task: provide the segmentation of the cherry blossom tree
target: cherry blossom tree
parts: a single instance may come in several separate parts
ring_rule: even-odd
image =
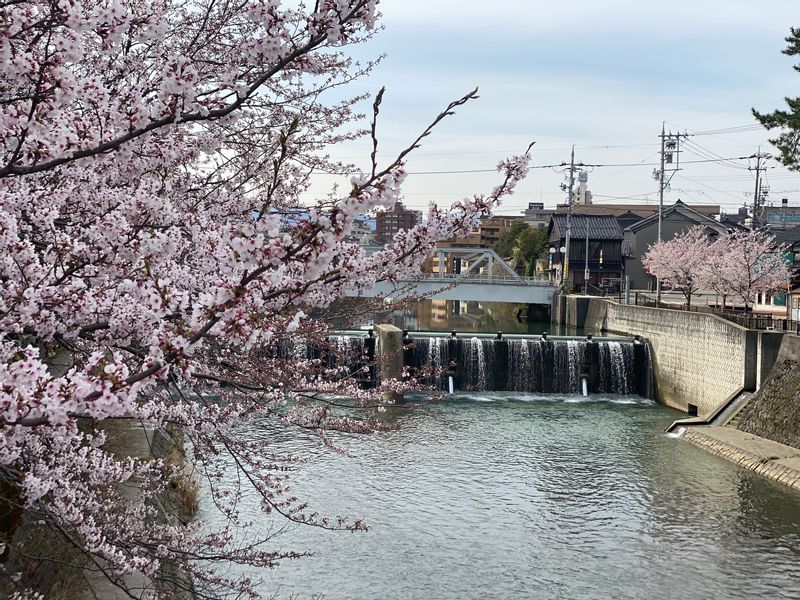
[[[744,230],[732,232],[716,240],[709,249],[708,256],[703,269],[703,277],[707,284],[719,293],[738,298],[745,304],[745,310],[750,310],[755,302],[757,293],[785,288],[790,276],[789,269],[773,237],[763,230]]]
[[[648,250],[641,260],[649,268],[651,273],[659,277],[663,284],[683,293],[686,299],[687,308],[691,305],[692,295],[704,286],[703,274],[706,262],[708,258],[711,241],[705,229],[701,226],[694,226],[684,233],[672,239],[656,241]]]
[[[326,340],[325,308],[347,290],[366,290],[379,281],[396,282],[417,272],[439,239],[465,234],[525,177],[528,153],[499,163],[499,184],[488,193],[463,200],[446,209],[431,206],[427,221],[398,235],[381,251],[371,255],[346,240],[358,215],[394,204],[406,175],[404,161],[441,120],[477,97],[475,91],[450,104],[395,160],[378,165],[377,113],[384,93],[377,94],[369,127],[363,130],[357,108],[364,96],[334,102],[328,92],[370,72],[374,63],[359,64],[347,57],[348,46],[372,37],[378,23],[377,0],[318,0],[310,6],[273,0],[15,0],[0,7],[0,485],[7,524],[0,533],[0,586],[20,598],[48,591],[17,567],[31,551],[20,538],[20,523],[35,524],[86,579],[100,578],[130,597],[143,580],[152,595],[173,598],[184,592],[199,598],[258,597],[251,579],[223,575],[217,563],[268,567],[298,554],[270,549],[267,539],[241,541],[239,506],[245,486],[260,497],[262,510],[294,522],[332,529],[363,529],[362,522],[322,516],[287,492],[287,475],[294,458],[240,434],[242,421],[256,418],[317,433],[325,444],[328,430],[367,434],[385,427],[370,409],[381,409],[381,392],[403,385],[391,380],[374,390],[361,390],[348,369],[311,354],[283,352],[287,345],[335,350]],[[227,526],[217,531],[162,514],[158,502],[178,473],[163,460],[136,459],[112,450],[115,423],[146,423],[148,427],[180,432],[210,500],[227,516]],[[330,146],[365,134],[372,142],[371,161],[351,181],[347,194],[332,193],[307,206],[303,220],[285,218],[297,208],[314,172],[350,173],[354,167],[329,158]],[[223,453],[236,471],[234,489],[218,485],[224,476],[217,459]],[[361,417],[351,416],[354,405],[368,411]]]

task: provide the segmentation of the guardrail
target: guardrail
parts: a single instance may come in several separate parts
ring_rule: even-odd
[[[404,280],[410,282],[433,281],[440,281],[450,283],[475,283],[488,284],[511,285],[529,285],[551,287],[556,287],[555,283],[547,278],[531,277],[524,277],[520,276],[516,278],[504,276],[499,276],[477,275],[464,276],[456,274],[445,274],[441,275],[434,273],[419,278]]]

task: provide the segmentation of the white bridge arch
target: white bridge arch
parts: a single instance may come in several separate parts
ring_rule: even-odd
[[[546,278],[520,276],[491,249],[461,248],[438,248],[435,255],[437,271],[432,273],[423,273],[418,277],[393,283],[383,282],[362,293],[350,292],[349,296],[400,298],[414,296],[434,299],[489,302],[501,302],[550,305],[556,286]]]

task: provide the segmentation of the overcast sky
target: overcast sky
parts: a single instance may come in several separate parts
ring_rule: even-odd
[[[536,141],[533,165],[568,162],[570,145],[575,144],[577,161],[606,165],[592,170],[588,183],[597,203],[614,202],[613,198],[657,202],[657,184],[652,178],[662,120],[670,130],[692,133],[754,125],[750,107],[768,110],[781,106],[785,95],[800,96],[800,74],[791,69],[796,60],[781,54],[790,26],[800,26],[800,0],[674,0],[670,2],[619,0],[563,0],[559,2],[534,0],[382,0],[385,30],[356,52],[361,59],[386,53],[386,58],[370,78],[360,81],[352,91],[387,89],[379,124],[383,155],[397,151],[451,100],[478,86],[482,97],[442,125],[409,162],[410,173],[492,169],[503,156],[523,151],[529,141]],[[735,158],[754,154],[759,144],[770,151],[767,131],[753,127],[728,133],[692,136],[681,158],[688,162],[674,178],[666,201],[720,204],[729,212],[752,200],[753,178],[746,159],[723,163],[689,163],[713,157]],[[411,174],[405,188],[407,205],[422,209],[431,201],[443,204],[475,192],[488,191],[498,178],[490,173]],[[534,169],[513,199],[500,208],[500,214],[517,214],[532,200],[551,206],[565,198],[559,187],[564,175],[549,169]],[[773,203],[787,196],[792,204],[800,204],[800,176],[777,166],[766,171]],[[366,166],[367,145],[337,148],[336,154]],[[331,181],[319,176],[320,189]]]

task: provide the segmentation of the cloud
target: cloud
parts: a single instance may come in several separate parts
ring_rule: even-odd
[[[444,31],[483,31],[502,29],[508,32],[524,31],[529,33],[558,31],[580,33],[612,33],[672,30],[677,41],[688,31],[708,31],[731,27],[746,29],[751,32],[755,30],[784,32],[799,19],[800,9],[796,0],[772,0],[769,4],[756,6],[749,0],[674,0],[667,4],[655,1],[607,0],[573,0],[566,2],[519,0],[497,0],[493,2],[454,0],[403,0],[381,4],[387,23]]]

